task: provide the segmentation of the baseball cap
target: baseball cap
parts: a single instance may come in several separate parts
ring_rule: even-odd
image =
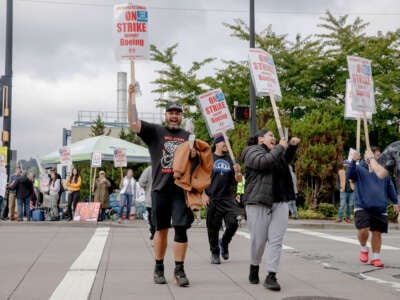
[[[224,135],[222,134],[218,134],[214,136],[214,144],[216,144],[220,142],[225,140],[224,137]]]
[[[184,111],[182,110],[182,106],[180,104],[176,103],[169,103],[166,107],[166,109],[167,113],[169,111],[175,110],[179,112],[180,112]]]

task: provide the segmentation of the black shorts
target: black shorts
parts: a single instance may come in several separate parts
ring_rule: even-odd
[[[383,233],[387,233],[388,231],[388,216],[383,214],[380,212],[365,210],[359,210],[355,212],[355,225],[357,229],[369,228],[371,232],[372,231],[377,231]]]
[[[159,230],[169,228],[172,226],[180,226],[184,227],[189,228],[194,220],[193,212],[187,207],[184,192],[181,188],[172,183],[166,187],[159,191],[152,191],[152,220],[156,230]]]

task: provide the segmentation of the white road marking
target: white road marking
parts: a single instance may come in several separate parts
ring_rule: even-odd
[[[235,233],[238,235],[244,237],[248,239],[250,239],[250,234],[246,232],[242,231],[239,231],[239,230]],[[295,250],[295,249],[289,246],[283,245],[282,244],[282,249],[285,250]]]
[[[306,235],[313,236],[321,238],[333,240],[346,243],[357,245],[359,245],[359,241],[356,239],[348,238],[346,237],[333,235],[310,230],[293,228],[290,228],[286,231],[300,233]],[[383,244],[381,249],[386,250],[400,250],[400,248],[395,247],[391,246],[384,245]],[[372,245],[368,244],[370,248],[371,246]]]
[[[400,284],[399,282],[395,282],[383,280],[375,277],[368,276],[364,274],[361,273],[360,276],[364,279],[366,280],[375,282],[375,283],[391,287],[397,290],[398,291],[400,291]]]
[[[94,281],[108,235],[110,228],[108,227],[104,227],[102,228],[97,228],[91,239],[86,247],[80,255],[71,266],[69,270],[50,298],[52,300],[86,300],[88,297]]]

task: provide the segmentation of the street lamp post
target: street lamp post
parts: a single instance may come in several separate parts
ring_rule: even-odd
[[[13,35],[13,0],[7,0],[6,23],[6,32],[5,55],[5,75],[1,77],[1,82],[3,86],[7,86],[6,100],[4,99],[6,106],[4,110],[3,121],[3,127],[2,138],[3,146],[7,146],[7,173],[10,174],[10,163],[11,153],[10,149],[11,143],[11,133],[12,101],[12,57]]]
[[[256,131],[256,98],[254,85],[252,79],[252,78],[249,74],[250,78],[250,115],[251,113],[250,122],[250,133],[252,136],[255,135]],[[250,37],[249,35],[250,43],[250,48],[255,48],[255,23],[254,0],[250,0],[250,27]]]

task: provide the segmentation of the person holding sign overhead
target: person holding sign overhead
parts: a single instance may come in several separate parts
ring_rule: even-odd
[[[228,246],[232,239],[238,228],[238,217],[240,214],[240,210],[234,202],[234,190],[236,183],[242,181],[242,175],[240,169],[240,165],[236,163],[234,164],[228,152],[227,146],[225,142],[224,135],[219,134],[214,137],[214,144],[215,150],[213,154],[213,171],[211,177],[211,184],[205,191],[208,198],[205,203],[208,203],[207,212],[207,223],[208,237],[211,254],[211,264],[220,264],[220,254],[224,260],[229,259],[229,253]],[[224,221],[226,228],[221,240],[219,240],[219,231],[222,225],[222,219]]]
[[[356,162],[360,160],[360,152],[353,152],[352,161],[346,172],[346,176],[355,182],[355,191],[356,195],[355,210],[355,224],[358,231],[358,238],[361,246],[359,260],[363,263],[368,263],[369,257],[367,243],[370,230],[372,236],[371,240],[372,256],[370,264],[376,267],[384,267],[384,263],[381,261],[380,254],[382,240],[381,233],[388,233],[388,222],[387,207],[389,198],[392,201],[394,209],[397,215],[399,212],[397,195],[392,182],[389,176],[380,179],[375,173],[370,171],[371,164],[371,158],[365,160],[368,162],[361,161],[357,166]]]
[[[259,268],[267,241],[268,243],[268,248],[266,260],[266,267],[268,274],[264,282],[264,287],[271,290],[278,291],[281,289],[276,277],[279,265],[283,239],[287,227],[289,214],[288,201],[295,198],[293,187],[293,183],[288,164],[293,160],[300,139],[296,137],[292,137],[289,143],[283,138],[277,145],[273,132],[269,130],[262,130],[264,134],[260,140],[262,144],[253,145],[245,148],[242,154],[242,158],[244,162],[246,178],[244,200],[246,208],[247,222],[251,238],[251,260],[249,278],[250,283],[255,284],[259,284]],[[262,136],[261,132],[258,136]]]
[[[187,207],[183,189],[174,184],[173,169],[174,152],[179,145],[188,140],[190,133],[181,128],[182,118],[182,106],[176,103],[169,103],[166,108],[165,117],[166,126],[149,123],[138,119],[136,113],[133,113],[131,126],[148,146],[151,157],[153,182],[152,187],[152,205],[153,223],[156,229],[154,241],[155,266],[153,279],[156,284],[165,284],[166,280],[164,274],[164,258],[166,254],[169,228],[172,226],[175,232],[173,249],[175,262],[174,279],[178,286],[185,286],[189,285],[189,281],[184,270],[184,262],[188,245],[187,229],[190,228],[194,218],[192,211]],[[190,152],[190,156],[193,160],[198,155],[193,148]],[[135,87],[130,83],[129,90],[130,95],[134,93]],[[132,111],[136,112],[136,107],[132,106]]]

